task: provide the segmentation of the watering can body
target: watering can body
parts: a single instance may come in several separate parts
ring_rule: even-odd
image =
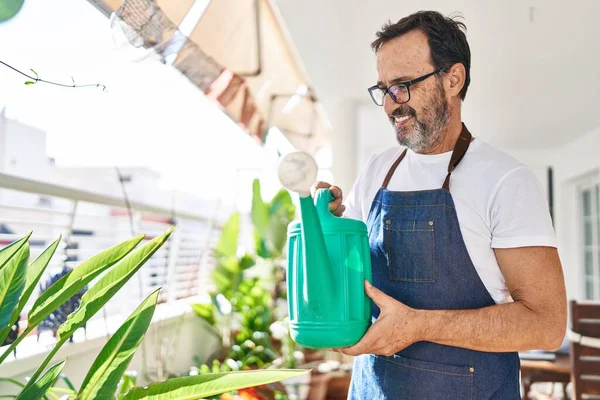
[[[299,198],[302,220],[290,223],[288,227],[288,272],[287,276],[288,292],[288,309],[290,321],[290,332],[293,340],[304,347],[315,348],[338,348],[350,346],[358,342],[369,328],[371,321],[371,299],[364,293],[364,280],[371,282],[371,262],[366,223],[361,221],[337,217],[329,212],[328,205],[332,198],[330,191],[322,189],[316,193],[316,206],[311,196]]]

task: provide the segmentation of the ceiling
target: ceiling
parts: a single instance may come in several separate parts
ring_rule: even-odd
[[[366,88],[376,82],[375,57],[369,46],[377,30],[388,20],[395,21],[419,9],[437,10],[445,14],[459,12],[463,15],[472,54],[471,84],[463,108],[463,118],[473,132],[493,144],[506,148],[550,148],[563,144],[600,126],[600,24],[596,21],[600,11],[599,0],[514,0],[492,1],[470,0],[421,0],[416,6],[407,2],[387,0],[301,0],[276,0],[292,38],[318,94],[326,107],[347,99],[370,104]]]

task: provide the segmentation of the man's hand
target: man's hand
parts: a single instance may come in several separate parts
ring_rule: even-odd
[[[350,347],[338,349],[336,351],[353,356],[364,354],[391,355],[403,349],[416,342],[421,340],[421,331],[420,315],[418,311],[407,306],[382,292],[373,286],[367,281],[365,281],[365,289],[366,293],[380,309],[380,314],[378,318],[372,325],[360,341],[356,344]]]
[[[340,218],[345,210],[345,206],[342,204],[343,196],[341,188],[333,186],[326,182],[319,181],[314,184],[311,188],[311,193],[314,197],[315,192],[319,189],[329,189],[331,193],[334,198],[329,204],[329,211]]]

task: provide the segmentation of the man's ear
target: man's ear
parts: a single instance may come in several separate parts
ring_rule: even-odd
[[[447,70],[445,78],[445,90],[449,97],[454,97],[459,95],[465,84],[466,80],[466,69],[462,63],[456,63]]]

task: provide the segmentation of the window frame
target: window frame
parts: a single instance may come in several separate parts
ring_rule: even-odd
[[[578,245],[578,254],[581,261],[579,278],[581,282],[582,292],[582,298],[588,301],[596,301],[600,300],[600,177],[597,173],[580,180],[577,185]],[[590,194],[590,216],[584,215],[584,193],[588,191]],[[592,275],[588,274],[586,268],[586,253],[591,250],[592,262]],[[591,244],[586,244],[586,219],[590,218],[591,228]],[[590,297],[588,291],[588,277],[591,277],[592,283],[592,292]]]

